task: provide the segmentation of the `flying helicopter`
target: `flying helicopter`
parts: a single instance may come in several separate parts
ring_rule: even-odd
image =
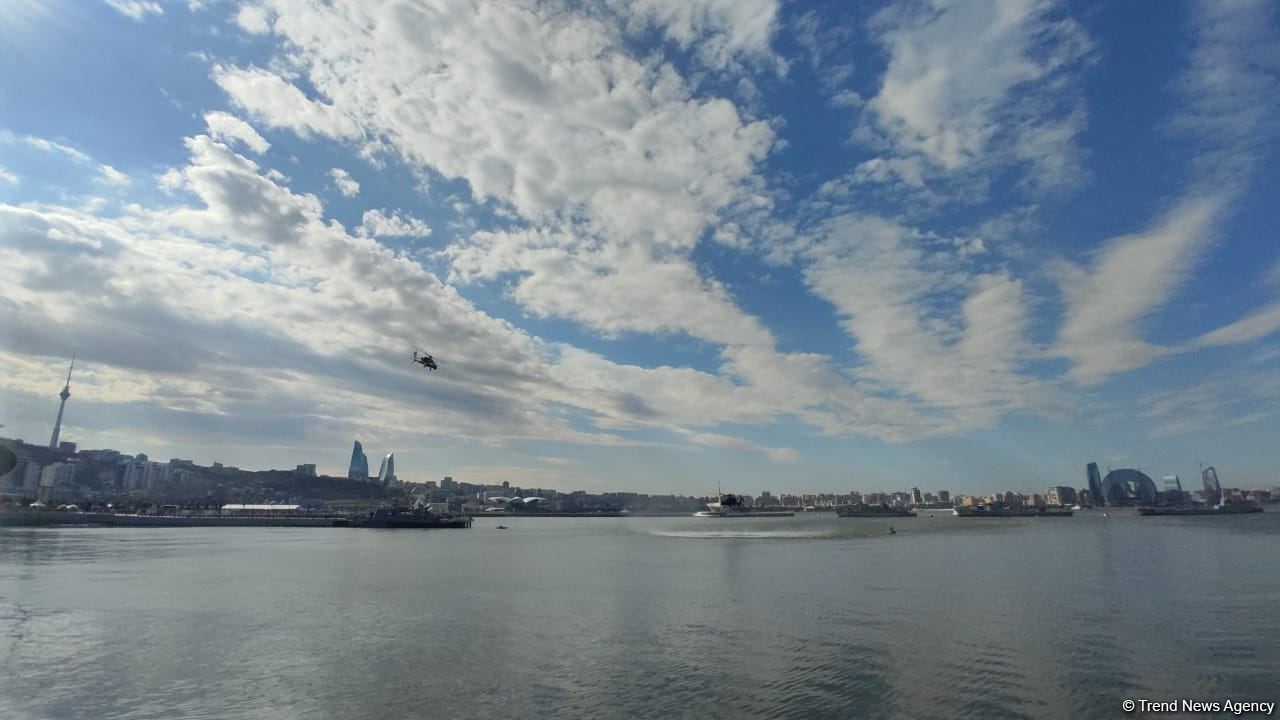
[[[426,353],[422,348],[418,347],[413,352],[412,358],[413,362],[418,364],[432,371],[438,369],[438,365],[430,354]]]

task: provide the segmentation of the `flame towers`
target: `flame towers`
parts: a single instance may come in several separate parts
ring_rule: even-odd
[[[360,441],[356,440],[354,444],[348,471],[348,478],[352,480],[357,480],[365,483],[368,480],[369,470],[367,457],[363,451]]]
[[[69,384],[75,360],[73,356],[68,372],[65,384],[59,395],[61,400],[49,446],[52,450],[58,448],[60,432],[66,402],[70,395]]]

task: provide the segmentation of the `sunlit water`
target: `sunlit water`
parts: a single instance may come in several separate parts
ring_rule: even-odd
[[[1061,519],[960,519],[945,515],[887,520],[805,516],[771,519],[526,519],[480,520],[470,531],[387,531],[344,529],[0,529],[0,718],[885,717],[1119,717],[1123,698],[1280,700],[1280,512],[1228,518],[1146,518],[1091,512]]]

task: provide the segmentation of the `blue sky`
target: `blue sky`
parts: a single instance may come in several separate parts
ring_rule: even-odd
[[[975,1],[868,5],[734,0],[607,2],[46,1],[19,0],[0,8],[0,254],[9,279],[0,288],[0,418],[5,434],[39,441],[48,434],[67,357],[80,355],[63,435],[85,445],[265,468],[308,462],[341,473],[355,437],[373,454],[396,450],[400,474],[411,481],[453,477],[530,486],[707,493],[718,482],[734,490],[1035,489],[1082,481],[1085,462],[1193,476],[1198,462],[1215,463],[1227,484],[1264,487],[1280,482],[1272,439],[1280,428],[1280,245],[1274,236],[1280,17],[1271,2],[1133,4]],[[407,361],[414,343],[435,352],[442,370],[425,376]]]

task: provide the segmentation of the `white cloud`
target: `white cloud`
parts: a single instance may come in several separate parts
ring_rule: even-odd
[[[1275,415],[1279,407],[1276,402],[1280,399],[1280,372],[1271,369],[1266,370],[1223,372],[1197,385],[1149,395],[1140,400],[1144,416],[1153,423],[1152,436],[1173,436],[1250,424]]]
[[[1203,191],[1216,192],[1242,189],[1266,139],[1275,137],[1280,120],[1265,99],[1280,96],[1280,39],[1275,22],[1275,5],[1267,0],[1243,0],[1235,2],[1201,1],[1193,6],[1192,21],[1194,37],[1189,64],[1177,82],[1183,105],[1168,126],[1174,135],[1189,138],[1195,147],[1196,178]]]
[[[21,281],[0,286],[0,335],[20,339],[25,358],[60,354],[65,336],[93,347],[98,377],[81,384],[81,402],[104,403],[101,423],[132,428],[165,427],[170,440],[263,446],[304,427],[332,442],[360,432],[400,447],[432,436],[499,444],[525,438],[589,444],[630,444],[621,431],[648,427],[676,431],[694,444],[713,447],[744,446],[716,428],[725,422],[767,424],[784,415],[800,416],[830,432],[861,431],[901,440],[920,431],[905,423],[910,411],[866,401],[819,357],[777,353],[767,348],[743,348],[727,353],[724,376],[686,368],[625,366],[569,346],[548,344],[478,310],[414,261],[326,220],[318,197],[294,193],[251,160],[204,135],[187,139],[190,163],[165,175],[171,188],[188,191],[197,203],[153,210],[130,205],[123,214],[104,218],[66,206],[0,206],[0,259]],[[420,342],[431,346],[442,366],[425,381],[397,352],[352,352],[352,348],[393,348]],[[34,386],[30,373],[16,371],[0,381],[6,394]],[[778,463],[796,460],[793,449],[751,446]],[[289,435],[289,443],[317,442]],[[568,418],[583,418],[585,430]]]
[[[46,152],[61,154],[78,162],[89,164],[93,161],[89,156],[73,147],[43,138],[28,135],[21,138],[22,141],[31,146]]]
[[[29,135],[17,136],[5,131],[0,131],[0,141],[7,142],[20,142],[28,146],[44,152],[65,157],[76,163],[96,170],[96,181],[103,184],[120,187],[127,186],[130,182],[129,177],[110,165],[103,163],[98,163],[89,155],[74,147],[41,137]]]
[[[362,222],[358,229],[358,234],[367,237],[411,237],[422,238],[427,237],[432,233],[431,229],[424,221],[398,211],[389,212],[377,209],[373,209],[365,212],[362,217]]]
[[[1029,168],[1024,182],[1033,190],[1073,183],[1083,174],[1075,138],[1084,129],[1085,113],[1070,77],[1090,52],[1091,42],[1078,22],[1060,16],[1055,3],[1044,0],[977,0],[962,2],[938,0],[921,5],[894,5],[880,12],[870,25],[888,54],[888,64],[878,93],[868,101],[865,130],[885,146],[884,171],[900,172],[902,159],[923,158],[930,173],[955,174],[1020,162]],[[874,173],[865,179],[883,181],[888,177]],[[920,170],[902,177],[910,181]]]
[[[339,168],[331,168],[328,174],[341,194],[347,197],[353,197],[359,194],[360,190],[360,185],[346,170]]]
[[[295,86],[269,71],[256,68],[243,69],[218,65],[214,67],[213,78],[222,89],[227,92],[236,103],[250,111],[270,127],[291,129],[304,136],[316,134],[339,138],[356,137],[360,132],[354,120],[330,105],[310,99]]]
[[[15,174],[9,171],[2,166],[0,166],[0,181],[2,181],[11,184],[19,184],[20,178]]]
[[[680,257],[658,258],[646,244],[614,245],[574,228],[566,229],[476,233],[468,242],[449,247],[455,281],[466,282],[515,275],[510,294],[525,308],[536,315],[565,317],[612,336],[623,332],[664,333],[686,332],[715,343],[772,347],[773,337],[759,321],[739,311],[722,285],[701,279],[691,263]]]
[[[242,29],[253,34],[264,34],[270,32],[270,17],[266,10],[259,6],[249,3],[242,5],[236,15],[236,22]]]
[[[152,0],[105,0],[106,4],[121,13],[137,21],[143,20],[147,16],[152,14],[159,15],[163,13],[163,9],[159,3]]]
[[[785,447],[776,447],[762,446],[742,438],[715,433],[691,433],[687,439],[696,444],[710,447],[751,452],[758,452],[764,455],[772,462],[778,464],[790,464],[798,461],[798,455],[794,449]]]
[[[1141,233],[1111,238],[1088,267],[1063,262],[1057,268],[1057,280],[1066,303],[1066,314],[1052,353],[1073,362],[1068,376],[1081,383],[1097,383],[1110,375],[1144,366],[1154,358],[1174,352],[1172,348],[1152,345],[1140,337],[1140,323],[1165,305],[1189,276],[1195,262],[1213,238],[1213,228],[1225,207],[1222,198],[1197,198],[1186,200],[1171,210],[1155,227]]]
[[[262,154],[270,148],[270,144],[250,125],[245,121],[226,112],[216,111],[205,113],[204,118],[210,136],[224,142],[239,142],[256,154]]]
[[[99,180],[106,184],[119,187],[128,185],[130,181],[128,176],[107,164],[101,164],[99,167]]]
[[[762,199],[757,166],[773,145],[773,130],[767,122],[746,120],[730,100],[698,97],[672,66],[653,58],[633,59],[625,33],[655,26],[676,44],[697,41],[716,67],[766,56],[777,7],[772,2],[618,5],[624,28],[597,13],[560,12],[548,7],[499,2],[461,8],[434,2],[362,10],[342,5],[315,7],[268,1],[274,32],[283,38],[277,64],[301,69],[315,96],[309,98],[282,77],[258,68],[219,67],[214,77],[236,103],[273,126],[326,135],[393,153],[413,165],[467,181],[476,201],[492,200],[521,220],[515,228],[461,238],[450,250],[455,278],[487,282],[516,277],[513,295],[531,313],[571,318],[601,332],[685,332],[717,342],[772,344],[756,319],[744,316],[718,282],[700,276],[688,257],[708,226],[721,214]]]
[[[1245,343],[1260,339],[1280,331],[1280,301],[1255,310],[1243,317],[1225,326],[1218,328],[1195,339],[1190,345],[1193,348],[1213,347]]]
[[[1250,174],[1258,147],[1275,135],[1276,120],[1259,97],[1274,97],[1280,89],[1280,40],[1270,22],[1273,6],[1269,2],[1203,3],[1196,5],[1194,42],[1189,66],[1180,80],[1184,100],[1170,127],[1190,136],[1195,148],[1190,189],[1156,226],[1146,232],[1110,239],[1088,269],[1069,263],[1060,264],[1058,281],[1068,305],[1053,353],[1073,361],[1069,376],[1082,383],[1097,383],[1111,374],[1139,368],[1158,357],[1178,351],[1178,347],[1153,345],[1142,339],[1139,323],[1166,305],[1190,277],[1194,266],[1216,238],[1216,230]],[[1277,320],[1274,308],[1265,308],[1190,342],[1183,349],[1246,342],[1276,331]]]
[[[878,217],[847,214],[827,220],[803,255],[805,278],[815,293],[833,303],[864,364],[858,369],[858,377],[931,408],[946,410],[951,422],[968,427],[987,426],[1006,413],[1022,409],[1048,412],[1057,400],[1045,385],[1020,370],[1035,355],[1028,333],[1028,304],[1021,282],[1003,272],[978,272],[970,268],[966,244],[916,231]]]
[[[739,59],[770,64],[781,73],[785,71],[786,63],[772,51],[770,44],[777,25],[779,6],[778,0],[612,0],[609,4],[612,10],[620,15],[633,31],[655,26],[661,29],[663,36],[683,49],[693,51],[704,64],[718,70],[734,68]]]
[[[747,418],[763,422],[785,411],[833,434],[862,432],[896,440],[987,425],[1009,409],[1040,409],[1052,394],[1019,372],[1028,350],[1022,284],[1004,272],[960,273],[951,287],[969,303],[954,310],[954,331],[933,325],[932,297],[904,294],[904,318],[919,326],[914,343],[895,356],[893,328],[869,324],[850,330],[868,361],[858,377],[893,389],[898,398],[871,398],[821,357],[778,352],[770,329],[739,307],[728,287],[695,268],[690,253],[710,227],[728,228],[727,215],[768,211],[770,204],[758,167],[775,142],[771,125],[746,119],[727,99],[698,97],[673,67],[656,59],[634,60],[615,27],[597,17],[506,3],[484,3],[454,12],[434,3],[360,11],[341,5],[317,7],[268,2],[274,30],[284,41],[272,66],[298,68],[312,91],[310,98],[279,74],[256,68],[220,67],[214,76],[236,103],[271,125],[352,142],[469,183],[474,199],[496,201],[513,225],[464,235],[444,250],[453,283],[506,282],[509,295],[532,315],[565,318],[610,337],[630,333],[685,333],[723,347],[721,375],[694,373],[658,415],[678,417],[688,398],[711,399],[686,417]],[[723,69],[765,58],[776,9],[766,4],[751,9],[717,52],[702,62]],[[677,45],[706,30],[715,13],[642,5],[626,10],[640,27],[657,27]],[[842,310],[874,299],[845,297],[837,260],[813,257],[814,279]],[[611,398],[628,373],[607,363],[600,392]],[[725,373],[746,384],[756,400],[749,403],[723,386]],[[635,423],[635,415],[596,408],[601,423]],[[930,376],[913,382],[893,362],[903,357]],[[959,264],[975,245],[938,241]],[[650,398],[656,370],[645,371],[633,397]],[[767,223],[719,234],[743,246],[742,233],[767,227]],[[1065,58],[1070,25],[1052,26]],[[920,153],[891,160],[900,164],[930,160]],[[581,355],[566,355],[560,366],[585,363]]]

